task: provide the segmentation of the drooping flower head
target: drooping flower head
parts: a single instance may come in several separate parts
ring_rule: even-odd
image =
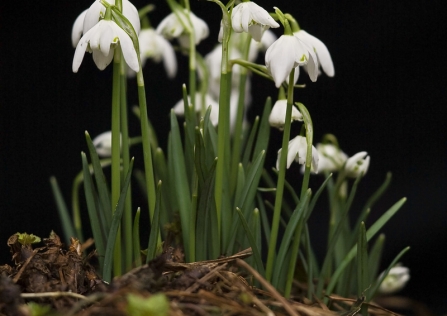
[[[337,171],[341,169],[348,158],[346,154],[337,146],[333,144],[329,143],[318,143],[316,147],[320,158],[318,168],[318,172],[332,172]]]
[[[156,29],[157,33],[163,36],[167,39],[177,38],[181,46],[185,48],[189,48],[189,32],[194,32],[195,45],[197,45],[204,39],[208,37],[209,33],[209,29],[205,21],[197,17],[194,13],[189,11],[185,9],[181,9],[174,13],[174,12],[171,13],[162,20]],[[190,19],[191,25],[189,22]]]
[[[300,28],[297,21],[289,14],[285,14],[290,23],[294,35],[309,46],[312,47],[316,54],[318,59],[318,62],[325,74],[330,77],[333,77],[335,73],[334,66],[332,61],[331,56],[325,44],[320,40],[314,36],[301,29]]]
[[[234,31],[238,33],[245,32],[250,34],[253,38],[255,40],[259,42],[265,30],[271,27],[276,29],[279,25],[270,15],[267,11],[255,3],[250,1],[247,2],[242,2],[234,7],[232,11],[232,27]]]
[[[153,60],[158,63],[162,61],[167,74],[169,78],[173,78],[177,72],[177,62],[174,50],[170,42],[166,40],[163,36],[159,35],[153,28],[146,28],[141,30],[139,35],[140,57],[142,68],[148,58]],[[133,71],[128,74],[130,75],[134,75]]]
[[[288,77],[293,69],[302,65],[307,65],[310,79],[314,82],[317,80],[318,72],[318,63],[316,54],[312,48],[292,34],[288,20],[283,18],[285,30],[285,33],[268,48],[265,57],[266,66],[278,88]],[[278,14],[283,14],[277,8],[276,10]]]
[[[369,167],[370,161],[370,156],[368,156],[367,152],[363,151],[362,151],[347,159],[344,169],[347,177],[356,178],[360,175],[362,174],[364,176],[367,172]]]
[[[280,87],[278,99],[275,103],[269,116],[269,125],[283,131],[286,119],[287,101],[285,97],[285,92],[283,88],[284,87]],[[291,120],[292,122],[296,120],[299,121],[303,121],[303,116],[296,106],[292,104]]]
[[[132,41],[128,34],[123,30],[113,21],[104,19],[99,22],[88,31],[81,39],[77,45],[73,60],[72,70],[76,73],[80,67],[86,51],[87,51],[93,54],[93,59],[97,67],[101,70],[105,69],[113,59],[115,47],[120,44],[124,59],[130,68],[136,72],[139,72],[139,66],[138,57]]]
[[[287,163],[286,165],[288,169],[294,160],[300,164],[306,164],[307,146],[307,142],[306,137],[299,135],[289,141],[288,146],[287,159]],[[318,167],[319,157],[318,152],[314,146],[312,146],[312,152],[311,171],[316,172],[318,171]],[[279,149],[277,158],[276,169],[279,170],[279,166],[281,157],[281,153],[282,149]]]
[[[379,292],[383,294],[389,294],[394,293],[401,290],[406,284],[410,278],[410,272],[409,268],[399,265],[391,268],[389,272],[380,285]],[[380,280],[383,276],[384,272],[382,272],[379,277]]]
[[[82,34],[85,34],[95,25],[102,19],[105,17],[106,8],[101,4],[100,0],[96,0],[91,6],[80,14],[75,21],[72,30],[72,44],[75,48],[81,38]],[[126,0],[122,0],[122,13],[129,21],[137,34],[139,34],[140,28],[140,21],[138,11],[135,7],[130,1]],[[115,5],[115,0],[108,0],[107,2],[111,5]]]

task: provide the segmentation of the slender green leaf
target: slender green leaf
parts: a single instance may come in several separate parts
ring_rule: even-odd
[[[77,236],[72,222],[70,216],[69,211],[66,204],[56,178],[53,175],[50,179],[50,182],[53,193],[54,198],[56,203],[60,219],[61,219],[66,245],[70,244],[70,237],[82,238],[82,236]]]
[[[258,115],[255,119],[250,132],[246,143],[244,147],[245,148],[243,154],[242,163],[245,168],[247,168],[250,158],[252,154],[255,138],[259,123],[259,118]]]
[[[174,178],[172,183],[174,184],[180,215],[183,239],[185,249],[190,249],[191,238],[195,236],[190,236],[190,230],[191,200],[190,201],[191,192],[187,178],[185,159],[183,152],[178,123],[174,111],[171,110],[171,153],[172,164],[174,168]],[[189,251],[185,252],[187,263],[191,260]]]
[[[283,236],[280,247],[275,262],[275,268],[273,272],[272,285],[276,286],[279,279],[280,274],[283,274],[282,269],[284,266],[284,262],[286,255],[289,251],[292,238],[295,234],[297,227],[304,217],[305,215],[306,207],[308,207],[308,203],[311,195],[311,190],[309,189],[306,194],[304,199],[300,201],[295,210],[290,218]],[[300,223],[303,224],[303,222]]]
[[[160,208],[161,200],[161,191],[162,183],[163,182],[159,181],[157,187],[157,195],[153,219],[151,223],[151,229],[149,237],[147,253],[146,259],[146,263],[155,258],[157,249],[157,244],[159,236],[160,226],[160,218],[161,206]]]
[[[197,217],[196,249],[196,260],[203,260],[210,259],[207,255],[211,255],[212,259],[216,259],[218,257],[220,248],[220,239],[217,233],[217,220],[215,216],[214,184],[215,182],[215,169],[217,161],[216,159],[215,162],[205,178],[200,192],[198,204]],[[209,252],[206,252],[208,248]]]
[[[269,246],[268,241],[269,243],[270,229],[270,223],[267,216],[266,209],[265,205],[260,194],[257,194],[257,204],[260,211],[261,218],[261,222],[264,234],[267,249]]]
[[[103,231],[99,220],[99,216],[96,204],[96,200],[95,191],[86,156],[83,151],[81,154],[83,168],[84,180],[84,188],[87,205],[92,232],[95,243],[96,248],[98,255],[98,259],[101,267],[103,267],[103,263],[105,251],[105,239],[103,235]]]
[[[263,168],[262,168],[265,156],[265,151],[262,151],[258,156],[251,166],[250,166],[245,179],[245,184],[243,190],[241,194],[241,199],[235,203],[238,206],[243,206],[239,209],[244,209],[244,207],[249,207],[251,203],[253,203]],[[231,228],[231,232],[229,236],[229,241],[227,244],[227,252],[229,253],[233,247],[238,227],[239,227],[238,222],[236,216],[233,220]]]
[[[109,190],[107,183],[98,155],[90,137],[90,136],[86,130],[85,135],[89,151],[95,177],[95,180],[98,192],[101,209],[103,212],[103,216],[107,222],[103,223],[106,232],[108,231],[111,223],[112,213],[111,204],[111,200]]]
[[[142,265],[141,254],[140,235],[140,231],[139,227],[140,223],[140,218],[141,210],[142,209],[138,208],[135,215],[133,225],[133,232],[132,236],[133,242],[133,252],[134,262],[137,267]]]
[[[381,260],[382,254],[383,249],[385,241],[385,236],[384,234],[380,234],[377,238],[371,249],[368,260],[369,262],[369,270],[370,279],[369,281],[371,285],[376,279],[378,275],[379,268]]]
[[[253,157],[257,157],[261,151],[266,150],[268,146],[271,128],[268,119],[271,112],[272,106],[272,102],[270,97],[269,96],[266,100],[261,118],[257,137],[255,147],[253,153]]]
[[[315,206],[315,205],[324,189],[327,185],[329,181],[330,178],[331,180],[333,173],[329,174],[323,183],[312,198],[308,208],[308,214],[306,214],[306,221],[310,216]]]
[[[358,235],[357,248],[357,296],[359,297],[363,296],[364,291],[370,286],[369,281],[369,276],[367,247],[366,230],[365,225],[362,221],[359,231]],[[364,312],[362,315],[366,315]]]
[[[248,224],[240,208],[236,208],[236,210],[239,216],[239,220],[240,220],[245,231],[246,235],[248,239],[253,252],[253,253],[257,267],[258,272],[263,276],[265,275],[265,272],[260,253],[254,236],[248,225]]]
[[[356,225],[354,226],[353,237],[351,244],[354,244],[354,240],[356,237],[358,233],[358,229],[359,225],[362,221],[366,221],[366,220],[370,213],[372,207],[376,202],[385,192],[388,188],[390,184],[392,179],[392,175],[390,171],[386,175],[385,179],[381,186],[375,191],[367,201],[364,206],[358,218]]]
[[[124,207],[127,193],[130,183],[134,159],[132,158],[129,166],[129,170],[126,176],[115,211],[113,213],[112,221],[108,235],[106,247],[105,252],[103,270],[103,279],[107,282],[111,282],[112,263],[112,259],[114,251],[116,239],[124,210]]]

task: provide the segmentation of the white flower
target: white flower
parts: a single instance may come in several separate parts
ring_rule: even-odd
[[[238,33],[245,32],[249,33],[256,41],[260,41],[264,31],[271,27],[276,29],[279,25],[270,15],[267,11],[255,3],[250,1],[248,2],[243,2],[234,7],[232,11],[232,27],[234,31]]]
[[[294,33],[294,35],[307,44],[313,48],[317,56],[319,64],[327,76],[333,77],[335,73],[333,63],[329,52],[326,46],[322,41],[303,30]]]
[[[258,42],[253,39],[252,40],[250,46],[248,60],[252,62],[254,62],[256,59],[258,55],[259,51],[264,51],[264,52],[275,42],[277,38],[275,34],[270,30],[266,30],[262,36],[261,41]]]
[[[290,140],[288,146],[287,161],[286,165],[288,169],[294,160],[300,164],[306,164],[307,146],[307,142],[306,137],[300,136],[296,136],[294,139]],[[318,165],[319,157],[318,152],[314,146],[312,146],[312,155],[311,170],[315,172],[318,170]],[[277,158],[276,169],[279,170],[279,165],[281,154],[282,149],[279,149]]]
[[[318,66],[317,57],[313,49],[293,35],[282,35],[279,39],[274,42],[267,50],[265,57],[266,66],[273,78],[275,82],[276,87],[279,87],[288,77],[293,68],[302,65],[308,65],[308,70],[310,78],[314,83],[317,79],[318,73]]]
[[[150,58],[157,62],[163,61],[164,67],[167,73],[169,78],[173,78],[177,72],[177,62],[174,50],[171,44],[164,37],[160,35],[152,28],[140,30],[139,38],[140,52],[141,65],[143,66],[148,58]],[[132,76],[135,72],[130,72]]]
[[[209,29],[205,21],[199,18],[193,13],[191,11],[190,14],[185,8],[182,13],[180,10],[177,15],[173,12],[163,19],[157,27],[156,31],[167,39],[177,38],[181,46],[185,48],[189,48],[189,37],[188,30],[184,28],[189,26],[189,22],[187,17],[188,13],[189,15],[194,33],[195,44],[198,45],[200,41],[208,37],[209,33]]]
[[[138,73],[139,67],[138,58],[131,39],[127,33],[118,26],[115,22],[108,20],[101,20],[83,36],[77,45],[74,56],[72,68],[75,73],[77,72],[82,61],[86,50],[93,53],[93,59],[98,68],[102,71],[112,61],[115,47],[119,43],[121,47],[124,59],[131,69]]]
[[[275,103],[269,116],[269,124],[273,127],[275,127],[281,130],[283,130],[285,123],[286,112],[287,106],[287,102],[286,98],[281,100],[277,100]],[[291,121],[293,122],[294,120],[303,121],[303,116],[295,105],[292,105]]]
[[[208,94],[206,94],[205,97],[205,106],[206,108],[211,107],[210,119],[213,126],[217,126],[218,122],[219,107],[218,102],[214,99]],[[173,108],[175,114],[179,116],[183,116],[184,114],[184,103],[183,99],[182,99],[177,102]],[[195,98],[195,111],[199,114],[202,110],[202,95],[198,92],[197,91]],[[188,102],[191,102],[189,98],[188,96]]]
[[[73,47],[76,47],[80,39],[82,34],[85,34],[104,17],[106,9],[100,2],[101,1],[97,0],[90,6],[90,8],[82,12],[76,19],[72,29],[72,43]],[[140,30],[140,21],[139,17],[138,12],[134,5],[127,0],[122,0],[122,4],[123,8],[122,13],[129,21],[132,25],[137,35]],[[115,5],[115,0],[108,0],[107,2],[111,5]]]
[[[401,266],[396,266],[391,268],[388,274],[381,283],[379,287],[379,292],[383,294],[390,294],[398,291],[402,289],[410,279],[410,273],[409,268]],[[384,272],[382,272],[379,277],[379,279],[383,277]]]
[[[82,36],[83,32],[83,26],[85,17],[88,10],[89,9],[86,9],[77,17],[73,25],[72,30],[72,46],[75,48],[77,45]]]
[[[107,131],[95,137],[92,141],[98,155],[102,157],[111,157],[112,147],[112,135],[111,131]],[[120,144],[121,142],[121,134],[120,136]]]
[[[365,151],[362,151],[347,159],[344,169],[345,169],[346,175],[347,177],[356,178],[361,174],[366,175],[367,172],[369,167],[370,162],[370,158]]]
[[[332,144],[326,144],[318,143],[316,147],[320,158],[318,166],[318,172],[323,172],[325,171],[330,172],[337,171],[341,169],[348,158],[348,156],[341,150],[337,147]]]

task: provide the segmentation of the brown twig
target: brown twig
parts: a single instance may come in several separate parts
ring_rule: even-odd
[[[255,277],[273,296],[276,299],[282,304],[284,308],[290,315],[294,316],[298,316],[298,315],[289,303],[271,284],[266,280],[255,270],[243,260],[237,259],[236,262],[238,265],[245,269]]]
[[[22,274],[32,259],[37,253],[40,249],[38,248],[39,249],[34,249],[31,255],[30,256],[25,262],[16,275],[14,276],[13,281],[15,284],[19,280]]]

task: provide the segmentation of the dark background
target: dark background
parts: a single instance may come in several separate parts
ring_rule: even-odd
[[[359,189],[358,205],[381,184],[387,171],[393,171],[393,183],[383,199],[373,208],[371,219],[376,218],[400,198],[406,196],[409,200],[384,230],[387,237],[383,269],[406,245],[413,247],[401,261],[411,269],[411,280],[402,294],[426,303],[436,314],[447,313],[447,273],[445,267],[447,256],[446,138],[444,123],[446,118],[445,75],[445,50],[441,49],[446,38],[445,11],[441,9],[441,1],[391,1],[387,0],[365,1],[263,1],[257,2],[271,12],[273,6],[294,14],[303,29],[321,39],[329,48],[334,62],[336,74],[334,78],[320,77],[314,85],[303,75],[300,82],[309,84],[307,89],[297,91],[296,98],[307,106],[314,121],[316,142],[325,133],[334,133],[348,156],[364,150],[371,156],[371,166]],[[61,235],[61,228],[48,181],[51,174],[56,176],[68,202],[72,180],[81,168],[80,151],[85,150],[84,129],[94,136],[110,128],[111,68],[99,73],[87,53],[78,74],[73,74],[71,68],[73,53],[70,37],[72,24],[79,13],[92,3],[88,0],[76,1],[34,1],[13,5],[3,0],[0,5],[0,224],[0,264],[10,263],[6,239],[19,230],[46,237],[52,228]],[[167,110],[181,97],[180,85],[183,79],[168,80],[161,65],[149,62],[145,69],[150,119],[156,124],[161,145],[166,146],[165,134],[168,128]],[[208,41],[200,45],[199,50],[204,54],[211,50],[217,39],[220,11],[216,5],[206,1],[192,1],[192,8],[198,16],[206,19],[212,31]],[[255,80],[253,84],[254,103],[250,111],[251,116],[260,113],[265,98],[269,92],[275,99],[273,84],[264,80]],[[327,216],[323,206],[321,212],[313,215],[314,232],[318,235],[325,231]],[[159,9],[149,17],[155,26],[168,13],[165,1],[154,1]],[[131,134],[137,136],[139,129],[137,119],[131,118]],[[292,180],[301,176],[295,165],[287,176]],[[178,55],[181,74],[187,67],[187,59]],[[130,82],[130,104],[137,104],[136,94]],[[141,1],[133,1],[138,9],[147,3]],[[275,131],[271,136],[278,140],[280,134]],[[275,141],[272,154],[278,149]],[[268,163],[276,159],[273,154]]]

